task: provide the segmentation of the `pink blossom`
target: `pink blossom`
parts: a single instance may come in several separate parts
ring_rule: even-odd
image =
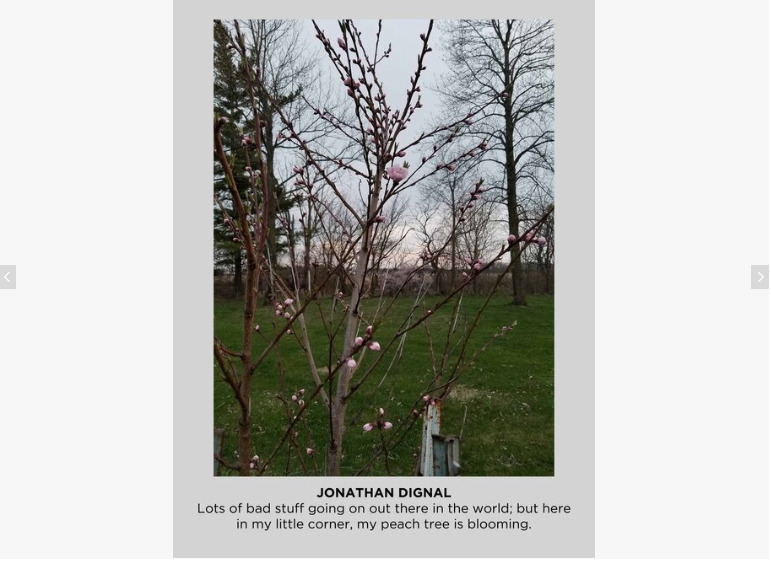
[[[428,395],[424,395],[422,398],[422,399],[424,402],[428,402],[430,400],[430,396]]]
[[[474,122],[470,119],[472,118],[466,118],[464,121],[464,122],[466,125],[470,125]]]
[[[373,351],[380,351],[380,344],[377,342],[373,342],[375,341],[368,343],[368,348]]]
[[[301,396],[303,396],[305,393],[305,389],[303,388],[298,391],[298,395]]]
[[[354,343],[357,346],[362,346],[364,341],[362,337],[356,337]]]
[[[260,325],[255,325],[254,329],[256,332],[260,332],[261,328]]]
[[[406,151],[404,150],[402,150],[396,153],[397,158],[398,157],[405,157],[406,155]]]
[[[305,404],[304,400],[300,399],[297,401],[298,407],[303,408]]]
[[[407,169],[401,166],[396,165],[386,169],[386,174],[388,177],[396,182],[402,181],[407,177],[408,173]]]
[[[373,331],[373,327],[372,325],[368,325],[366,329],[366,333],[367,335],[371,335]]]
[[[386,216],[384,215],[379,215],[375,217],[375,222],[377,223],[381,223],[385,222],[386,218]]]
[[[298,399],[297,395],[293,395],[292,394],[291,399],[293,402],[297,402]]]
[[[312,456],[315,453],[313,449],[309,447],[307,448],[306,449],[306,453],[308,456]]]
[[[343,81],[346,86],[351,86],[352,84],[352,80],[350,76],[346,76],[346,77]]]
[[[384,421],[383,428],[384,430],[388,430],[392,428],[393,426],[393,424],[391,422],[387,421],[385,423]]]
[[[375,426],[371,423],[367,423],[363,425],[363,431],[366,432],[370,432],[374,427]]]
[[[259,458],[260,459],[258,455],[256,455],[250,460],[255,463],[259,462]]]
[[[355,368],[357,364],[355,360],[352,358],[348,358],[346,363],[349,368]]]
[[[284,318],[289,319],[291,318],[291,314],[288,312],[286,312],[283,314]]]
[[[517,241],[517,236],[513,234],[509,234],[506,239],[508,243],[513,243]]]
[[[384,414],[384,410],[381,406],[378,411],[380,416],[383,416]]]
[[[466,259],[465,257],[465,261],[467,265],[471,266],[473,262],[472,259],[467,257]]]
[[[343,292],[338,292],[337,297],[338,299],[342,299],[344,296]]]
[[[254,469],[255,468],[255,464],[251,462],[250,463],[249,465],[250,469]]]
[[[480,263],[475,263],[474,266],[474,270],[476,271],[480,271],[482,268],[482,264]]]
[[[450,171],[454,171],[456,167],[454,164],[448,164],[447,167]]]
[[[294,165],[293,167],[293,171],[297,174],[301,174],[302,173],[302,169],[300,166]]]
[[[288,306],[287,307],[293,304],[293,299],[289,298],[287,298],[284,303],[284,306]]]
[[[282,312],[280,309],[276,309],[275,312],[276,316],[281,316]]]
[[[338,44],[341,49],[346,49],[346,45],[345,41],[341,38],[338,38],[337,41]]]
[[[532,232],[528,232],[524,235],[524,239],[527,241],[529,241],[533,239],[534,238],[534,234]]]
[[[539,237],[534,241],[540,246],[541,246],[545,245],[547,241],[545,237]]]

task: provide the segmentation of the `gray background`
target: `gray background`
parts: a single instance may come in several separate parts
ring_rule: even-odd
[[[445,3],[400,9],[395,3],[378,13],[376,5],[324,6],[324,13],[295,2],[284,5],[237,1],[204,4],[174,2],[174,234],[175,238],[174,285],[174,555],[178,557],[292,557],[399,556],[509,557],[513,556],[586,557],[594,556],[594,6],[592,1],[508,1],[505,10],[474,2],[474,12],[462,12]],[[212,20],[216,18],[397,17],[486,17],[549,18],[555,21],[556,61],[556,224],[558,241],[556,261],[555,476],[534,478],[511,477],[411,478],[213,478],[212,473],[212,273],[211,186]],[[233,515],[198,515],[197,504],[295,504],[364,504],[368,501],[314,498],[321,486],[438,486],[447,487],[457,504],[510,502],[564,504],[572,506],[571,516],[533,518],[531,531],[466,531],[316,532],[308,531],[267,532],[236,530]],[[395,503],[400,499],[385,499],[371,504]]]

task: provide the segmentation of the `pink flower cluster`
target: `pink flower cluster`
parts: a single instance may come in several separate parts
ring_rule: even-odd
[[[385,420],[385,411],[382,407],[378,409],[378,416],[376,422],[369,422],[363,425],[363,431],[368,432],[372,431],[376,427],[386,431],[391,429],[393,427],[393,423]]]
[[[393,180],[395,184],[397,184],[402,181],[408,176],[408,172],[407,168],[398,165],[394,165],[386,169],[385,172],[387,178]],[[405,151],[401,151],[402,153]]]
[[[296,403],[298,407],[299,408],[303,408],[305,405],[305,401],[301,398],[303,397],[305,393],[305,389],[301,389],[291,396],[292,401]]]
[[[483,179],[479,178],[481,179],[475,184],[474,189],[470,193],[470,200],[466,204],[461,206],[458,210],[459,215],[458,222],[460,223],[465,222],[465,214],[467,210],[473,209],[475,205],[473,202],[478,200],[481,198],[481,194],[487,190],[482,187]]]
[[[510,245],[519,241],[531,242],[536,244],[540,246],[544,246],[547,242],[546,238],[542,236],[538,237],[535,237],[535,233],[531,231],[527,231],[522,237],[518,237],[512,233],[508,235],[506,240]]]
[[[483,268],[483,264],[482,260],[478,258],[476,259],[468,258],[468,256],[465,260],[466,264],[475,272],[479,272]]]

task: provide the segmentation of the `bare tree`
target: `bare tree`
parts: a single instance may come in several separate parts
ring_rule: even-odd
[[[369,294],[373,295],[377,294],[380,280],[380,273],[381,269],[388,266],[390,261],[398,261],[404,242],[411,230],[405,223],[408,201],[406,197],[398,195],[384,207],[384,214],[387,220],[379,224],[373,238],[370,272]]]
[[[283,248],[279,241],[282,231],[278,216],[298,202],[292,197],[295,186],[288,183],[294,179],[291,162],[297,155],[296,147],[281,133],[275,105],[291,119],[297,129],[309,139],[322,138],[330,132],[330,125],[312,112],[308,100],[325,99],[329,105],[340,104],[339,98],[330,95],[331,82],[320,75],[318,53],[307,46],[300,30],[301,22],[293,20],[216,20],[215,25],[215,38],[225,38],[229,43],[230,52],[240,72],[241,104],[227,108],[215,107],[219,114],[229,118],[229,127],[237,126],[244,132],[243,141],[254,152],[254,139],[248,133],[259,119],[261,126],[262,147],[259,153],[253,154],[254,166],[259,167],[263,159],[267,168],[268,192],[269,199],[266,208],[269,228],[265,248],[274,269]],[[247,88],[244,77],[244,64],[259,70],[259,88]]]
[[[519,235],[522,211],[521,195],[535,189],[535,171],[551,168],[551,145],[553,141],[553,115],[554,97],[553,74],[554,43],[552,22],[533,20],[459,20],[444,23],[447,60],[450,70],[441,85],[448,112],[455,115],[480,110],[480,100],[495,96],[496,103],[481,111],[467,135],[476,142],[490,143],[489,149],[479,161],[492,164],[498,169],[497,176],[501,178],[501,201],[507,208],[509,233]],[[512,292],[515,305],[526,305],[526,297],[522,280],[522,266],[519,243],[512,246],[510,256],[513,264]],[[551,180],[541,176],[542,184]]]

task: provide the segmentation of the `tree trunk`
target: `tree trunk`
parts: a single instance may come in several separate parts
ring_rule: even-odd
[[[243,284],[242,261],[241,251],[239,248],[234,254],[234,298],[240,297],[243,293]]]
[[[336,392],[331,404],[330,421],[330,428],[331,438],[327,454],[327,466],[326,475],[331,476],[339,476],[341,467],[342,447],[345,430],[345,417],[347,398],[353,374],[357,367],[349,368],[346,363],[347,356],[341,358],[343,364],[338,371],[338,378]],[[372,231],[368,224],[364,229],[362,244],[357,257],[356,269],[353,279],[350,306],[347,315],[347,324],[342,349],[345,355],[353,350],[359,319],[359,307],[366,271],[370,256],[372,240]],[[369,208],[373,213],[377,206],[380,186],[378,184],[370,197]]]
[[[453,189],[450,194],[451,200],[451,223],[452,221],[450,237],[451,267],[450,276],[451,276],[450,287],[450,293],[455,289],[456,281],[456,272],[457,266],[456,262],[457,246],[457,230],[458,226],[456,212],[457,212],[455,194],[455,189]]]
[[[272,113],[266,111],[264,120],[265,126],[264,137],[263,137],[265,145],[267,174],[269,183],[268,190],[269,197],[265,205],[269,227],[267,235],[266,245],[269,255],[270,262],[275,271],[277,264],[277,239],[276,228],[278,213],[278,197],[274,171],[274,162],[275,152],[273,132],[273,117]],[[268,107],[268,100],[261,100],[263,107]]]
[[[507,205],[509,229],[509,233],[520,236],[520,222],[518,217],[516,174],[514,147],[515,121],[512,107],[513,93],[509,73],[504,73],[505,83],[509,85],[506,90],[507,94],[503,101],[505,126],[504,135]],[[512,293],[514,305],[521,306],[527,305],[526,296],[524,290],[523,276],[519,241],[511,246],[510,255],[512,263],[511,273],[512,279]],[[505,68],[509,68],[508,51],[505,51]]]
[[[242,402],[241,414],[239,418],[239,425],[238,429],[239,437],[238,444],[239,472],[239,476],[248,476],[251,474],[249,465],[253,456],[252,452],[251,435],[250,387],[250,378],[245,378],[242,382],[241,389],[239,389],[239,394],[246,398],[246,407]]]

